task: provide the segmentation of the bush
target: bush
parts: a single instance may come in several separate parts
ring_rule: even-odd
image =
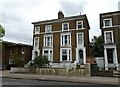
[[[44,68],[46,64],[49,64],[48,58],[45,56],[38,56],[33,60],[31,65],[35,67],[43,67],[44,65]]]

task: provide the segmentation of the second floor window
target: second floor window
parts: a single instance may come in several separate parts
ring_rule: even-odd
[[[112,31],[107,31],[109,32],[105,32],[105,43],[113,43],[113,35]]]
[[[110,18],[106,19],[103,19],[103,27],[108,27],[112,26],[112,19]]]
[[[46,25],[45,28],[45,33],[51,33],[52,31],[52,25]]]
[[[62,23],[62,31],[66,31],[69,30],[69,23]]]
[[[83,27],[83,21],[77,21],[77,26],[76,24],[77,29],[82,29]]]
[[[40,27],[36,26],[38,27],[35,27],[35,34],[39,34],[40,30]]]
[[[52,36],[45,36],[44,39],[44,46],[47,47],[51,47],[53,42],[52,41]]]
[[[62,34],[61,37],[61,46],[70,46],[71,40],[70,36],[72,35],[68,34]]]

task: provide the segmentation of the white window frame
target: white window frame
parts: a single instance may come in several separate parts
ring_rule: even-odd
[[[62,23],[62,31],[69,31],[69,22],[65,22],[67,23]],[[64,30],[64,24],[67,24],[68,29],[66,30]]]
[[[43,42],[44,46],[44,47],[53,47],[53,35],[45,35],[44,38],[44,44]],[[50,40],[49,44],[51,45],[48,46],[48,41],[47,41],[49,36]]]
[[[35,37],[34,38],[34,49],[39,49],[39,37]],[[36,38],[38,39],[38,43],[37,41],[38,45],[38,46],[35,45]]]
[[[78,32],[80,33],[77,33],[77,41],[76,39],[77,43],[77,47],[80,46],[84,46],[84,36],[83,32]],[[79,43],[78,40],[79,37],[78,36],[80,34],[82,34],[82,43]]]
[[[61,48],[60,51],[60,61],[72,61],[72,52],[71,48]],[[62,60],[62,50],[67,50],[67,60]]]
[[[104,39],[105,43],[108,43],[106,37],[106,33],[111,32],[112,38],[112,42],[110,43],[114,43],[113,32],[114,31],[104,31]]]
[[[112,27],[112,18],[105,18],[107,19],[103,19],[103,27]],[[105,22],[106,20],[110,20],[110,25],[109,26],[105,26]]]
[[[63,33],[65,34],[61,34],[61,46],[71,46],[71,33]],[[67,45],[65,45],[65,36],[62,41],[62,37],[66,35],[67,35]],[[68,34],[70,36],[68,40]],[[70,40],[69,41],[69,39],[70,39]]]
[[[76,29],[84,29],[83,25],[83,21],[76,21]],[[78,28],[78,23],[81,22],[82,26],[82,28]]]
[[[45,33],[51,33],[52,31],[52,25],[45,25]]]
[[[48,61],[53,61],[53,49],[43,49],[43,53],[44,57],[45,55],[44,51],[48,51]],[[52,51],[52,56],[50,52]]]
[[[35,34],[39,34],[40,32],[40,26],[37,26],[33,29],[35,30],[34,33]],[[38,30],[37,31],[37,29],[38,29]]]

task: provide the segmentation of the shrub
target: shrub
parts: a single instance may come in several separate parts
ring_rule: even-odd
[[[49,64],[48,58],[45,56],[37,56],[32,62],[32,66],[37,67],[43,67],[44,65],[44,68],[46,64]]]

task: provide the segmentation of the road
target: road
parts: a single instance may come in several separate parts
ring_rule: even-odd
[[[65,82],[51,81],[36,80],[32,80],[22,79],[17,79],[3,78],[2,80],[2,84],[3,86],[1,87],[35,87],[33,86],[38,87],[119,87],[116,85],[117,86],[113,85],[107,85],[93,84],[83,83],[79,83]]]

